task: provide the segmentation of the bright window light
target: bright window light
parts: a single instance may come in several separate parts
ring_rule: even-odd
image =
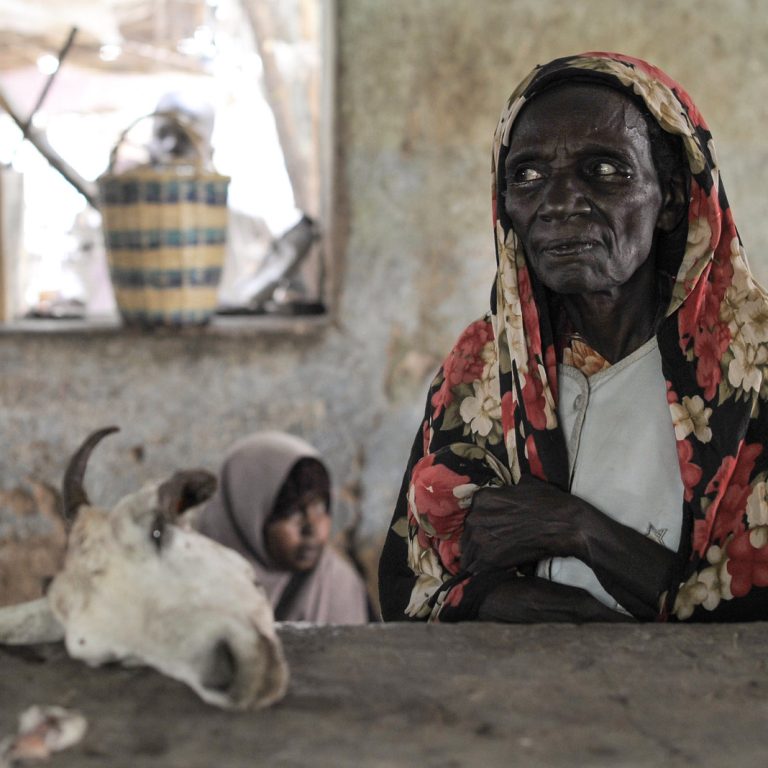
[[[37,67],[40,72],[45,75],[50,75],[56,72],[59,67],[59,61],[57,57],[51,54],[44,54],[37,58]]]
[[[107,44],[100,47],[99,56],[102,61],[109,62],[117,60],[122,53],[122,49],[119,45]]]

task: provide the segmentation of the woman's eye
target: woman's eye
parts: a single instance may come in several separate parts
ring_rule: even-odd
[[[515,183],[523,183],[537,180],[542,178],[542,173],[531,167],[522,166],[522,167],[515,169],[512,175],[512,181]]]
[[[164,540],[166,528],[166,521],[164,516],[160,513],[158,513],[153,520],[150,530],[150,539],[158,551],[162,548]]]
[[[623,178],[630,175],[615,164],[607,161],[600,161],[592,164],[589,168],[590,175],[601,177],[620,176]]]
[[[301,509],[297,508],[292,508],[294,509],[287,510],[280,515],[279,520],[287,526],[298,527],[302,525],[304,515]]]

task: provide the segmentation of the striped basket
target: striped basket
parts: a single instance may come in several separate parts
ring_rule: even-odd
[[[229,178],[203,168],[202,157],[196,137],[182,121],[177,121],[198,147],[198,163],[193,166],[143,166],[118,174],[112,172],[119,147],[134,124],[124,131],[112,153],[108,170],[98,181],[100,205],[109,266],[118,307],[125,323],[145,327],[202,324],[207,323],[216,308],[218,290],[225,254],[227,226],[227,195]],[[164,117],[175,120],[175,115],[162,113]]]

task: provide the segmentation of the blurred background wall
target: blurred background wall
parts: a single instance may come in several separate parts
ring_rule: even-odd
[[[255,429],[277,428],[303,435],[328,457],[339,496],[339,527],[362,515],[360,535],[372,563],[391,514],[410,446],[418,428],[428,381],[462,327],[486,311],[494,266],[489,199],[490,139],[504,99],[534,64],[562,55],[589,50],[616,50],[653,61],[686,87],[709,123],[717,142],[724,184],[755,272],[768,283],[768,220],[764,214],[768,176],[768,17],[760,0],[580,0],[337,0],[334,23],[336,67],[333,225],[335,230],[333,322],[304,334],[248,333],[233,336],[106,333],[0,334],[0,487],[11,487],[30,474],[58,483],[68,455],[88,431],[113,422],[123,429],[95,453],[87,478],[93,500],[109,503],[144,480],[186,465],[217,468],[228,445]]]

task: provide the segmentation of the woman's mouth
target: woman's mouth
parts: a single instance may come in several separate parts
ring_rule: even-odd
[[[579,255],[586,252],[590,251],[598,245],[597,241],[588,239],[563,239],[549,242],[541,246],[539,250],[544,254],[550,254],[558,257]]]
[[[302,562],[313,561],[319,556],[320,551],[320,547],[313,545],[303,545],[297,549],[295,556],[298,561]]]

